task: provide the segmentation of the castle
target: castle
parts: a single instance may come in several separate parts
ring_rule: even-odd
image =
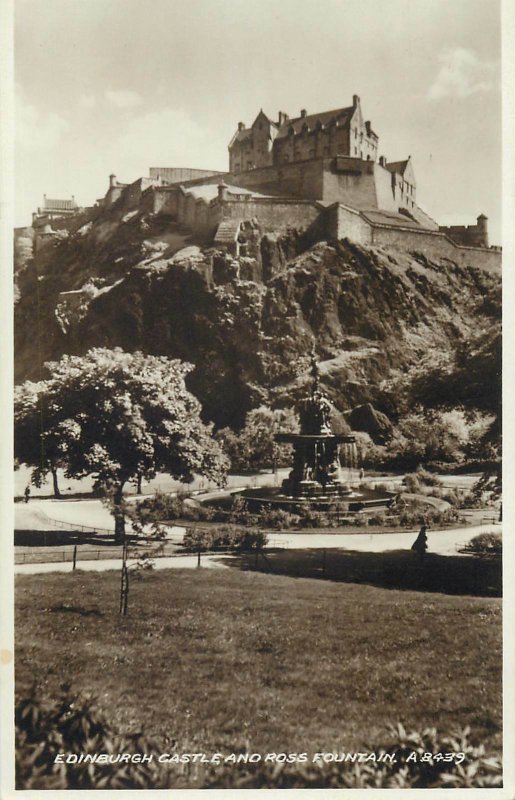
[[[498,270],[501,262],[500,248],[488,248],[487,217],[479,215],[477,225],[441,227],[416,203],[416,181],[411,158],[390,162],[379,153],[379,138],[362,114],[360,98],[354,94],[352,106],[310,115],[304,109],[295,118],[281,111],[274,122],[261,109],[250,128],[240,122],[229,143],[229,172],[222,172],[175,167],[151,167],[148,175],[128,185],[121,183],[111,174],[107,194],[96,205],[103,208],[117,204],[128,210],[139,206],[150,213],[169,215],[203,242],[228,249],[236,255],[255,252],[256,244],[263,233],[292,229],[312,233],[314,238],[348,238],[366,245],[392,246],[452,260],[460,264]],[[36,215],[35,226],[44,221]]]

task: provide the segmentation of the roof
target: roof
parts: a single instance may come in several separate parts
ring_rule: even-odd
[[[405,160],[387,163],[385,164],[386,169],[393,173],[397,173],[403,175],[410,160],[409,158]]]
[[[347,125],[350,121],[355,109],[352,105],[351,107],[337,109],[316,114],[301,116],[291,119],[286,119],[280,127],[276,139],[284,138],[289,135],[290,128],[293,127],[294,133],[298,135],[306,124],[309,130],[314,130],[318,122],[324,126],[328,125],[332,120],[338,121],[339,125]]]
[[[421,226],[412,218],[404,214],[374,209],[366,209],[361,212],[367,219],[373,223],[385,224],[404,227],[420,228]]]
[[[74,199],[69,200],[59,199],[49,199],[45,197],[44,200],[44,206],[45,210],[65,211],[70,210],[74,210],[78,207]]]
[[[218,196],[218,184],[200,184],[202,185],[185,186],[184,189],[187,193],[192,195],[197,199],[202,199],[208,202],[214,199]],[[240,187],[233,185],[227,185],[227,191],[229,195],[233,194],[242,195],[251,195],[257,197],[264,197],[265,195]]]

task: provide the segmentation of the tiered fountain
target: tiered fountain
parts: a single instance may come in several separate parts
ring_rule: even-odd
[[[315,509],[328,511],[335,506],[339,511],[345,509],[350,512],[391,506],[396,494],[365,488],[353,487],[343,479],[342,472],[355,470],[358,466],[358,450],[355,436],[333,433],[330,421],[332,406],[320,387],[318,367],[313,356],[312,365],[313,382],[310,395],[301,402],[299,408],[300,434],[280,433],[275,436],[276,442],[292,444],[293,448],[293,468],[279,490],[273,487],[247,490],[241,493],[252,510],[267,504],[294,512],[307,505]]]

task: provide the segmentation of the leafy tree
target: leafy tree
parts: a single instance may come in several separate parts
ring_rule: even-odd
[[[58,483],[57,470],[65,461],[65,438],[60,427],[60,421],[56,419],[50,422],[42,401],[46,382],[35,383],[28,381],[15,389],[15,404],[14,421],[15,443],[15,456],[18,464],[24,463],[34,467],[31,477],[31,481],[36,487],[41,485],[49,471],[52,475],[54,496],[57,498],[61,497]]]
[[[21,430],[32,430],[34,452],[42,452],[50,441],[56,448],[67,477],[82,478],[90,474],[113,502],[111,506],[115,520],[115,539],[119,544],[124,540],[125,520],[123,493],[125,484],[140,475],[148,481],[159,471],[166,472],[178,480],[189,482],[198,474],[223,485],[228,462],[212,435],[212,427],[201,422],[201,405],[186,388],[184,380],[193,367],[177,360],[122,351],[94,348],[84,356],[63,356],[59,362],[49,362],[45,365],[50,375],[46,381],[21,387],[17,394],[16,418]],[[39,416],[39,427],[34,418],[35,410]]]
[[[288,445],[280,445],[274,441],[274,435],[279,432],[298,432],[298,418],[293,409],[270,409],[264,405],[247,412],[244,426],[238,434],[228,428],[221,429],[217,434],[217,438],[222,444],[231,461],[232,468],[246,470],[269,468],[276,465],[288,464],[290,459]]]

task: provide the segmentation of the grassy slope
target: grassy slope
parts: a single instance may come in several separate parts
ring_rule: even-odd
[[[134,732],[143,729],[166,747],[176,738],[180,752],[233,750],[239,743],[257,752],[350,749],[382,739],[386,724],[400,720],[417,727],[433,725],[444,731],[466,724],[490,747],[500,746],[501,702],[501,607],[498,599],[446,596],[242,572],[220,573],[167,571],[147,575],[130,583],[130,615],[122,621],[117,614],[119,579],[118,573],[26,576],[17,578],[17,694],[24,695],[34,680],[52,698],[64,678],[77,690],[93,692],[106,716],[121,731]]]

